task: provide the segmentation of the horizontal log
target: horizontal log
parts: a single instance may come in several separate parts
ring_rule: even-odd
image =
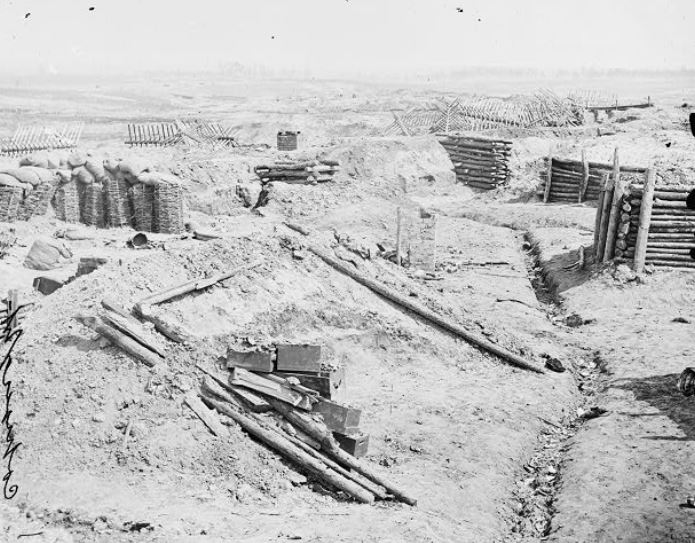
[[[84,325],[90,328],[110,341],[115,345],[130,355],[148,366],[153,367],[157,365],[162,359],[159,355],[148,349],[132,338],[105,323],[101,318],[79,315],[74,318]]]
[[[695,262],[676,261],[656,259],[649,259],[645,262],[654,266],[672,268],[695,269]]]
[[[579,171],[583,171],[583,165],[581,161],[553,158],[553,164],[557,163],[560,166],[565,168]],[[593,162],[588,162],[590,170],[594,169],[608,172],[612,172],[613,168],[613,164]],[[646,168],[631,166],[626,166],[620,165],[620,173],[635,173],[646,174]]]
[[[175,320],[174,318],[164,312],[158,312],[152,306],[147,304],[137,303],[133,308],[134,314],[142,319],[152,323],[157,331],[171,340],[178,343],[194,342],[195,338],[194,334],[183,325]]]
[[[647,254],[647,260],[652,259],[667,260],[686,261],[690,261],[695,262],[692,258],[688,252],[665,251],[661,252],[651,251],[648,250],[646,254]],[[628,258],[634,256],[634,249],[628,249],[625,254]]]
[[[658,216],[685,217],[691,217],[695,218],[695,211],[686,209],[668,208],[653,208],[652,213],[652,217]]]
[[[657,185],[655,188],[655,196],[661,193],[685,193],[686,195],[690,192],[695,189],[695,185],[674,184],[670,185]],[[644,185],[640,184],[633,184],[629,186],[631,190],[639,192],[641,194],[644,189]]]
[[[668,208],[677,209],[688,209],[686,203],[685,198],[681,199],[670,199],[672,200],[657,198],[653,202],[653,209],[659,208],[664,209]],[[640,199],[631,198],[629,201],[629,205],[636,206],[638,209],[641,205],[642,200]]]
[[[648,235],[648,239],[661,240],[694,240],[695,238],[693,231],[687,231],[689,232],[677,233],[666,233],[650,232]],[[628,234],[628,239],[635,238],[636,235],[632,233]]]
[[[685,249],[689,250],[695,247],[695,239],[692,239],[688,241],[666,241],[648,240],[647,248],[664,248]]]

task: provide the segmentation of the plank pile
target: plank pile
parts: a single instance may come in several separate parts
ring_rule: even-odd
[[[649,215],[642,218],[642,223],[646,228],[646,243],[643,257],[644,263],[658,267],[666,267],[695,269],[695,206],[688,204],[688,199],[695,187],[684,185],[663,185],[655,186],[651,197],[647,195],[652,206],[644,206],[645,185],[630,185],[623,198],[618,238],[616,242],[615,256],[622,261],[633,262],[640,257],[637,244],[641,216],[643,211]]]
[[[229,348],[226,359],[226,366],[231,372],[228,383],[235,392],[240,392],[233,387],[241,387],[247,389],[244,400],[254,409],[264,410],[262,398],[253,400],[254,394],[266,395],[300,408],[321,414],[325,424],[343,449],[354,456],[364,456],[367,452],[369,436],[359,430],[361,410],[339,404],[337,400],[345,397],[345,372],[343,367],[336,368],[322,363],[320,345],[284,343],[265,347],[248,349]]]
[[[212,433],[221,438],[228,434],[218,419],[218,414],[230,418],[246,432],[306,472],[323,485],[340,492],[359,502],[371,504],[377,499],[382,500],[394,499],[416,506],[417,501],[378,474],[372,467],[357,458],[366,452],[367,442],[348,432],[359,423],[360,411],[339,404],[322,396],[321,392],[298,383],[296,378],[281,375],[276,371],[248,371],[241,365],[260,365],[267,370],[270,351],[243,354],[238,351],[231,351],[226,362],[231,373],[228,377],[216,370],[212,370],[196,365],[206,375],[199,397],[186,397],[185,402]],[[316,366],[317,346],[277,345],[277,367],[288,366],[305,369]]]
[[[545,202],[572,202],[597,201],[600,193],[603,175],[611,173],[613,168],[613,164],[592,162],[584,160],[559,159],[549,156],[546,162],[546,171],[542,173],[544,183],[538,193],[543,194]],[[621,172],[644,174],[647,169],[638,167],[620,166]],[[548,164],[550,164],[550,177],[547,170]]]
[[[255,173],[260,179],[263,184],[274,182],[281,182],[293,184],[313,184],[332,181],[334,176],[340,169],[340,164],[338,161],[326,160],[313,160],[304,162],[292,161],[276,161],[272,166],[260,165],[254,168]]]
[[[508,164],[512,145],[512,141],[474,137],[450,135],[439,141],[448,153],[454,165],[457,181],[461,182],[476,188],[487,190],[493,189],[507,182],[510,175]]]

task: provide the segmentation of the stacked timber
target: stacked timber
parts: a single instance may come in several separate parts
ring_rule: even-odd
[[[314,160],[305,162],[291,161],[278,161],[269,166],[265,165],[261,165],[254,168],[256,174],[263,184],[274,182],[281,182],[293,184],[311,184],[332,181],[334,176],[340,169],[340,164],[338,161],[326,160]]]
[[[507,182],[510,176],[508,163],[512,145],[512,141],[466,136],[448,135],[439,142],[446,149],[454,166],[457,181],[484,190],[490,190]]]
[[[695,193],[695,187],[686,185],[661,185],[652,187],[653,192],[645,190],[645,185],[634,185],[629,187],[623,200],[620,226],[616,244],[615,254],[621,261],[630,262],[643,260],[644,264],[660,267],[688,268],[695,269],[695,204],[688,205],[688,196]],[[638,242],[640,221],[643,226],[644,249],[641,257]]]
[[[546,160],[546,170],[541,174],[544,181],[540,191],[544,196],[544,202],[572,202],[597,201],[600,195],[602,179],[604,174],[611,174],[614,167],[614,164],[592,162],[583,160],[560,159],[549,156]],[[646,172],[645,168],[626,166],[620,166],[620,173],[642,174]],[[548,176],[548,165],[550,165],[550,176]]]

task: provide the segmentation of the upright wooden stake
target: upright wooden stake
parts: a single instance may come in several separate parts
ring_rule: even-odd
[[[7,329],[10,333],[18,327],[18,321],[19,299],[18,290],[14,289],[10,289],[8,292],[7,303],[8,319],[8,324]]]
[[[646,182],[643,191],[642,200],[640,208],[639,220],[633,262],[633,270],[637,273],[642,273],[645,265],[648,237],[651,219],[656,176],[655,169],[651,167],[647,169]]]
[[[603,176],[599,196],[595,219],[593,248],[594,262],[598,262],[602,259],[602,254],[599,250],[600,246],[602,210],[608,184],[608,174],[604,172]]]
[[[396,242],[396,262],[398,266],[401,266],[401,224],[402,220],[401,209],[400,205],[397,209],[397,219]]]
[[[543,202],[547,203],[549,198],[552,180],[552,171],[553,153],[552,146],[549,151],[548,158],[548,168],[545,188]]]
[[[606,244],[602,261],[606,262],[614,257],[616,235],[620,212],[621,201],[624,189],[620,179],[620,171],[618,155],[618,148],[616,147],[614,153],[613,175],[614,183],[614,188],[606,238]]]
[[[584,149],[582,149],[581,157],[582,161],[583,171],[583,179],[579,189],[578,199],[578,203],[582,203],[584,201],[589,182],[589,166],[585,153]]]
[[[612,201],[614,189],[614,181],[612,177],[608,177],[608,174],[605,174],[607,183],[601,208],[601,221],[599,231],[599,242],[598,251],[596,257],[596,262],[601,262],[604,260],[604,256],[606,249],[606,244],[609,220],[610,208]]]

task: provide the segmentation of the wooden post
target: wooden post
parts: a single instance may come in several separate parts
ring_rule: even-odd
[[[602,254],[599,249],[600,247],[600,242],[602,211],[604,201],[606,196],[606,192],[608,184],[608,174],[604,172],[598,201],[595,219],[593,248],[594,258],[594,262],[598,262],[602,259]]]
[[[651,220],[654,193],[656,176],[655,169],[651,166],[647,171],[646,182],[644,187],[640,209],[639,220],[633,262],[633,270],[637,273],[642,273],[644,269],[650,224]]]
[[[543,202],[547,203],[549,199],[552,180],[552,171],[553,153],[552,146],[549,151],[548,158],[548,168],[545,188]]]
[[[402,220],[401,209],[400,205],[397,209],[397,218],[396,241],[396,262],[398,266],[401,266],[401,224]]]
[[[624,189],[620,179],[620,171],[618,153],[618,148],[616,147],[614,152],[613,175],[613,184],[614,188],[612,202],[608,224],[608,229],[606,237],[606,243],[602,261],[606,262],[614,257],[615,243],[617,228],[620,212],[621,201]]]
[[[604,192],[604,197],[601,208],[601,221],[599,231],[599,241],[598,252],[596,256],[596,262],[602,262],[604,259],[604,255],[606,247],[606,243],[610,210],[614,189],[614,181],[612,177],[608,177],[608,173],[603,177],[606,181],[606,188]]]
[[[7,301],[9,324],[8,330],[11,332],[18,327],[19,294],[17,289],[12,289],[8,291],[8,297]]]
[[[584,149],[582,149],[581,157],[582,161],[583,173],[583,179],[581,185],[580,183],[578,198],[578,203],[582,203],[584,201],[589,182],[589,166],[585,153]]]

